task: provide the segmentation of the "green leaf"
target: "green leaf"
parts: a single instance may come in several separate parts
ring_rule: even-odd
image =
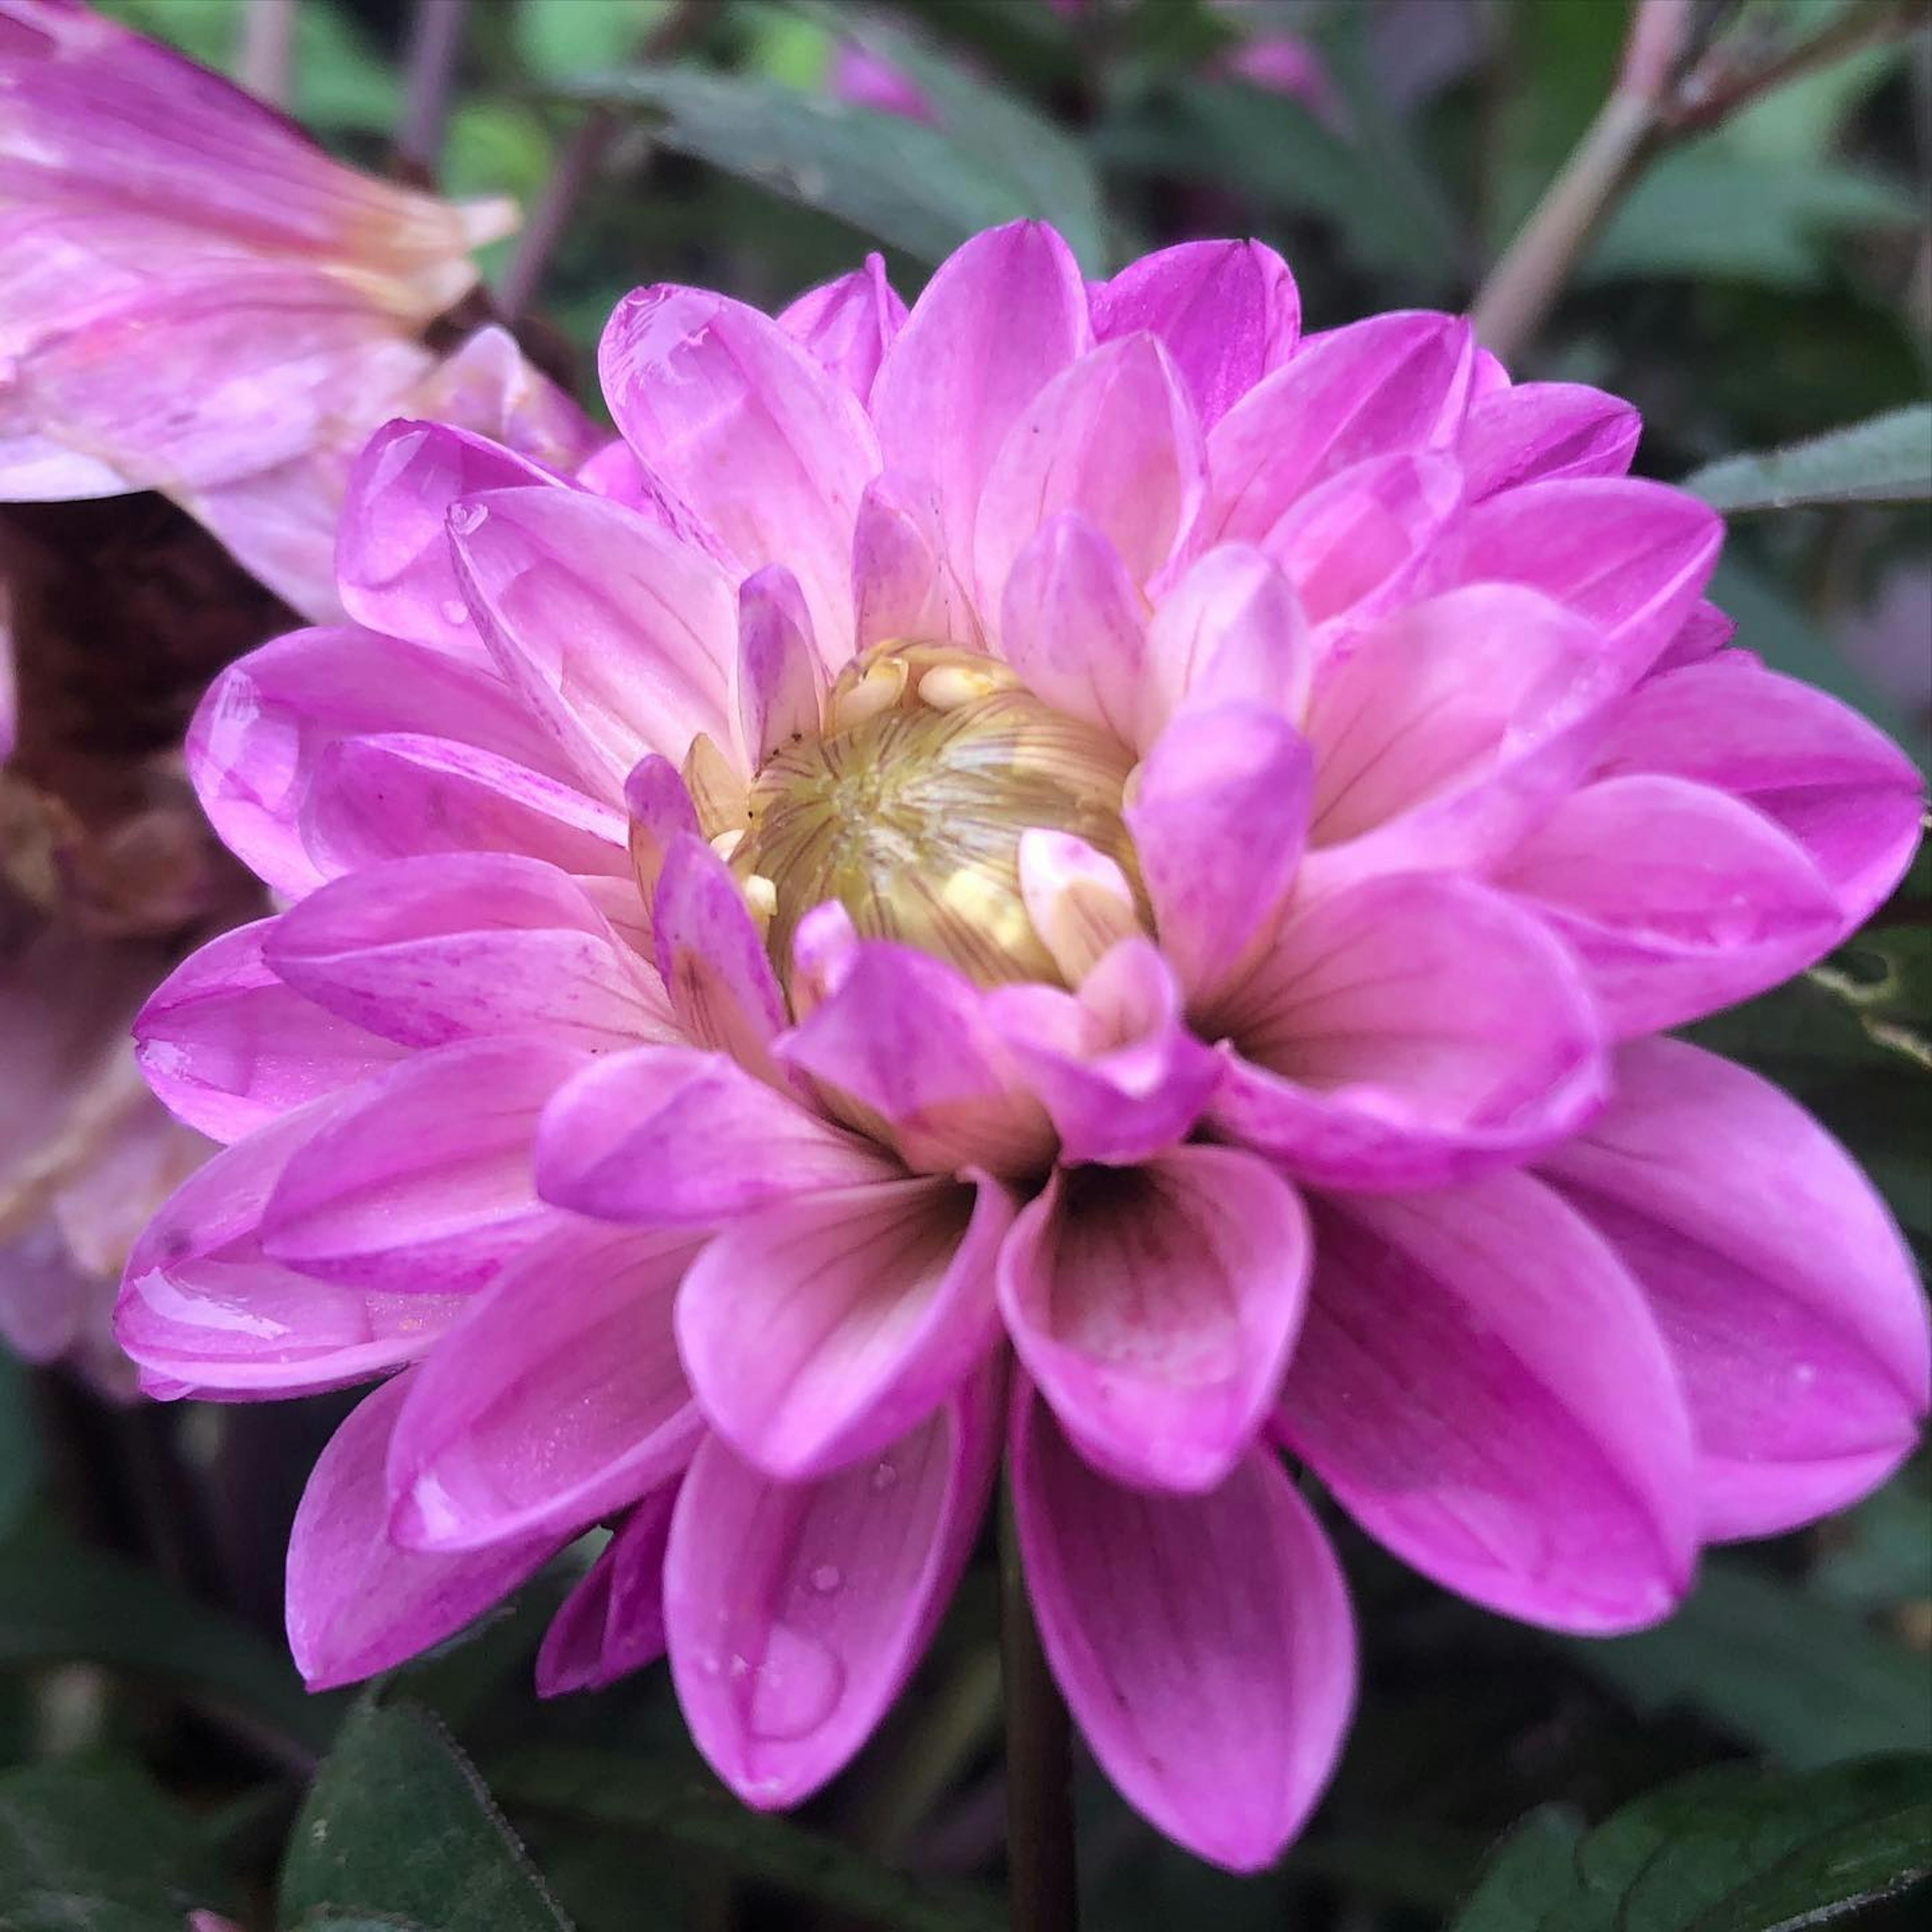
[[[344,1722],[337,1745],[319,1772],[291,1834],[280,1888],[282,1924],[292,1928],[327,1912],[417,1920],[442,1932],[569,1932],[569,1927],[468,1761],[428,1714],[406,1703],[386,1706],[365,1699]]]
[[[42,1474],[42,1457],[32,1407],[28,1372],[19,1359],[0,1346],[0,1540],[9,1535],[22,1518],[38,1486]]]
[[[1651,1630],[1616,1639],[1558,1640],[1574,1662],[1622,1694],[1641,1713],[1687,1706],[1783,1764],[1803,1768],[1874,1751],[1912,1748],[1922,1742],[1925,1701],[1925,1661],[1840,1606],[1722,1558],[1706,1561],[1697,1591],[1670,1621]]]
[[[1546,1807],[1522,1819],[1490,1856],[1473,1891],[1454,1920],[1454,1932],[1538,1932],[1552,1901],[1567,1897],[1575,1884],[1576,1850],[1582,1831],[1574,1817],[1556,1807]]]
[[[937,262],[976,232],[1036,212],[1011,176],[940,130],[765,81],[677,68],[645,68],[561,85],[557,95],[622,112],[644,110],[654,139],[790,200],[835,215],[925,261]]]
[[[996,1932],[1005,1919],[998,1902],[965,1889],[920,1881],[872,1864],[853,1851],[780,1818],[752,1811],[716,1788],[635,1758],[592,1749],[543,1746],[518,1753],[491,1767],[493,1784],[506,1804],[565,1815],[624,1832],[648,1831],[690,1849],[713,1855],[739,1874],[900,1932]]]
[[[80,1660],[100,1664],[159,1684],[220,1709],[296,1762],[307,1764],[326,1749],[343,1708],[340,1698],[310,1696],[282,1649],[225,1614],[194,1601],[154,1573],[98,1551],[38,1539],[32,1548],[20,1538],[0,1552],[0,1670]]]
[[[1730,514],[1810,505],[1882,501],[1922,501],[1932,497],[1932,405],[1918,405],[1882,415],[1776,452],[1732,457],[1700,469],[1682,486]]]
[[[535,73],[543,76],[562,77],[612,68],[628,58],[669,11],[671,0],[517,0],[512,35],[518,53]]]
[[[190,1910],[226,1906],[232,1887],[212,1864],[191,1819],[163,1798],[136,1766],[115,1763],[37,1766],[0,1775],[0,1926],[8,1932],[182,1932]]]

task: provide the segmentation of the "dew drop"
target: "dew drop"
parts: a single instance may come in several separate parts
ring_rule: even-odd
[[[837,1706],[845,1684],[845,1668],[830,1648],[818,1640],[782,1622],[772,1625],[764,1658],[753,1679],[746,1723],[752,1735],[768,1742],[789,1742],[806,1737],[823,1724]]]
[[[488,507],[479,504],[460,502],[452,506],[448,514],[448,526],[458,535],[469,536],[481,527],[488,518]]]
[[[811,1573],[809,1580],[812,1590],[821,1594],[831,1594],[839,1588],[844,1580],[842,1570],[836,1565],[825,1564],[815,1567]]]
[[[445,623],[454,626],[466,624],[469,620],[469,613],[466,607],[460,599],[449,599],[443,602],[440,607],[440,614]]]
[[[895,1466],[889,1460],[882,1460],[872,1471],[868,1479],[868,1488],[874,1493],[883,1493],[892,1488],[898,1478],[898,1472]]]

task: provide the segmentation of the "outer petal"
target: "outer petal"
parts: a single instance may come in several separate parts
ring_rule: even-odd
[[[730,1227],[708,1246],[694,1267],[677,1307],[677,1334],[694,1391],[707,1418],[735,1450],[766,1474],[785,1481],[815,1478],[876,1455],[928,1414],[979,1366],[997,1334],[993,1280],[994,1258],[1015,1212],[1012,1200],[998,1184],[981,1178],[975,1190],[938,1179],[900,1181],[778,1203]]]
[[[865,484],[882,467],[872,428],[853,390],[771,320],[752,308],[706,291],[664,285],[633,292],[614,311],[599,347],[599,374],[606,399],[626,440],[725,543],[747,573],[782,562],[796,572],[819,635],[848,636],[852,620],[849,577],[854,521]]]
[[[883,357],[908,318],[906,305],[890,286],[882,256],[870,254],[863,268],[809,291],[778,314],[777,323],[863,400],[868,397]]]
[[[536,1186],[543,1198],[581,1214],[647,1228],[718,1226],[770,1202],[889,1178],[898,1172],[894,1162],[740,1068],[725,1054],[675,1046],[650,1046],[597,1060],[557,1092],[540,1121],[536,1153]]]
[[[1478,400],[1469,410],[1459,448],[1472,502],[1533,481],[1583,476],[1622,476],[1628,471],[1642,427],[1638,411],[1622,399],[1580,384],[1532,382],[1502,389]]]
[[[1558,1150],[1546,1167],[1549,1178],[1616,1247],[1648,1295],[1687,1390],[1696,1441],[1702,1532],[1710,1538],[1778,1534],[1849,1504],[1879,1484],[1912,1449],[1932,1389],[1925,1304],[1911,1259],[1882,1204],[1846,1153],[1789,1099],[1748,1071],[1686,1045],[1660,1039],[1626,1046],[1618,1060],[1616,1100],[1587,1133]]]
[[[1369,1532],[1435,1580],[1503,1613],[1559,1629],[1598,1634],[1641,1627],[1665,1615],[1688,1586],[1698,1539],[1690,1421],[1670,1354],[1640,1290],[1602,1240],[1546,1187],[1513,1174],[1440,1193],[1319,1204],[1316,1214],[1317,1262],[1311,1302],[1281,1402],[1281,1432]]]
[[[1230,1148],[1178,1147],[1132,1170],[1060,1172],[1022,1213],[1000,1252],[1000,1303],[1022,1360],[1081,1453],[1097,1468],[1135,1490],[1200,1491],[1218,1487],[1250,1450],[1274,1398],[1300,1324],[1312,1257],[1306,1216],[1294,1192],[1259,1160]]]
[[[604,1688],[646,1666],[664,1654],[663,1566],[677,1487],[672,1483],[644,1498],[621,1523],[591,1568],[559,1609],[543,1640],[536,1664],[536,1688],[542,1698]]]
[[[536,1198],[530,1154],[537,1116],[553,1093],[584,1062],[583,1053],[544,1042],[476,1040],[422,1053],[361,1088],[290,1159],[262,1215],[262,1244],[272,1257],[326,1280],[391,1292],[451,1294],[479,1287],[557,1220]]]
[[[1156,742],[1142,767],[1137,796],[1124,814],[1136,843],[1163,950],[1192,1001],[1206,1001],[1229,982],[1268,933],[1300,863],[1312,781],[1309,747],[1280,715],[1250,705],[1229,704],[1183,712]]]
[[[220,1142],[235,1141],[294,1108],[356,1082],[400,1057],[395,1045],[314,1004],[284,984],[263,961],[263,945],[279,922],[266,920],[225,932],[194,953],[156,988],[134,1023],[138,1058],[148,1086],[177,1118]]]
[[[1287,358],[1294,346],[1300,318],[1298,293],[1286,265],[1274,250],[1253,241],[1204,241],[1186,243],[1145,256],[1090,292],[1094,332],[1102,343],[1144,331],[1160,340],[1187,388],[1203,428],[1209,428],[1252,388]]]
[[[1137,727],[1129,740],[1142,749],[1150,745],[1184,702],[1202,706],[1233,701],[1277,711],[1298,724],[1304,719],[1312,665],[1306,623],[1292,585],[1276,563],[1250,545],[1220,545],[1196,562],[1160,604],[1149,626]]]
[[[1840,908],[1840,935],[1854,930],[1886,897],[1904,872],[1918,841],[1924,804],[1924,781],[1906,755],[1877,729],[1826,694],[1736,658],[1691,664],[1645,685],[1612,714],[1602,760],[1605,773],[1665,772],[1694,780],[1736,794],[1780,826],[1802,846],[1833,887]]]
[[[696,1743],[719,1774],[746,1802],[764,1809],[794,1805],[832,1777],[863,1744],[917,1662],[958,1579],[982,1518],[998,1448],[995,1391],[982,1378],[875,1460],[811,1484],[774,1484],[738,1460],[721,1438],[707,1439],[684,1484],[674,1515],[664,1571],[664,1608],[674,1682]]]
[[[1759,814],[1717,790],[1671,778],[1629,776],[1587,785],[1566,799],[1510,857],[1498,882],[1533,904],[1585,962],[1599,1008],[1616,1036],[1628,1037],[1684,1024],[1778,984],[1826,951],[1838,935],[1839,911],[1827,883],[1797,844]]]
[[[560,1539],[548,1536],[454,1556],[406,1551],[389,1541],[383,1466],[392,1430],[410,1392],[412,1378],[405,1376],[371,1393],[340,1427],[312,1472],[291,1530],[288,1561],[288,1636],[293,1658],[311,1691],[358,1681],[406,1660],[453,1634],[520,1585],[555,1552]]]
[[[1524,1156],[1573,1132],[1600,1104],[1607,1086],[1599,1023],[1577,962],[1528,914],[1487,887],[1456,878],[1417,874],[1373,879],[1334,896],[1293,904],[1268,958],[1211,1016],[1236,1049],[1210,1111],[1221,1133],[1268,1154],[1298,1177],[1323,1186],[1378,1191],[1438,1186]]]
[[[570,1222],[526,1252],[470,1306],[410,1380],[410,1394],[389,1442],[386,1464],[391,1538],[409,1549],[456,1550],[573,1532],[677,1475],[693,1454],[703,1427],[679,1364],[671,1333],[671,1304],[693,1246]]]
[[[1272,1452],[1254,1450],[1220,1486],[1204,1496],[1164,1496],[1116,1486],[1089,1468],[1028,1390],[1016,1396],[1011,1450],[1016,1511],[1029,1592],[1048,1659],[1083,1733],[1114,1784],[1160,1830],[1204,1858],[1240,1871],[1270,1863],[1311,1812],[1338,1756],[1354,1700],[1356,1646],[1340,1567],[1320,1529]]]
[[[940,266],[884,358],[874,388],[872,408],[886,466],[903,476],[936,510],[941,551],[962,574],[970,574],[974,530],[983,484],[1011,427],[1045,386],[1092,345],[1086,290],[1078,266],[1060,236],[1040,223],[1022,222],[974,237]]]
[[[975,525],[974,568],[981,610],[997,610],[1012,562],[1048,521],[1060,512],[1076,512],[1107,537],[1136,584],[1145,584],[1170,560],[1190,528],[1202,497],[1206,462],[1198,424],[1184,383],[1156,338],[1141,333],[1098,347],[1046,384],[1013,422],[988,472]]]

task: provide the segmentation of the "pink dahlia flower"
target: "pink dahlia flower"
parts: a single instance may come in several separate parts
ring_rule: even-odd
[[[572,406],[526,365],[501,332],[484,332],[446,363],[423,343],[424,329],[476,286],[472,249],[514,228],[514,205],[503,200],[454,204],[376,180],[331,160],[292,124],[218,76],[68,0],[0,0],[0,501],[62,500],[154,489],[171,497],[210,529],[245,567],[307,616],[333,616],[332,535],[350,460],[379,423],[402,412],[452,416],[554,460],[580,454],[586,429]]]
[[[283,638],[222,676],[196,721],[190,754],[211,818],[291,908],[215,943],[160,989],[138,1027],[150,1078],[181,1117],[229,1144],[160,1213],[130,1263],[118,1330],[152,1390],[256,1399],[386,1375],[316,1466],[290,1556],[292,1647],[317,1684],[367,1675],[445,1636],[598,1521],[616,1532],[549,1635],[542,1688],[598,1684],[664,1650],[694,1736],[722,1777],[756,1804],[795,1802],[850,1759],[912,1670],[966,1561],[1003,1454],[1045,1652],[1096,1758],[1161,1829],[1229,1867],[1270,1859],[1316,1802],[1348,1720],[1354,1640],[1338,1565],[1283,1452],[1388,1548],[1481,1604],[1563,1630],[1624,1630],[1668,1613],[1706,1543],[1798,1524],[1868,1491],[1906,1454],[1928,1396],[1926,1312],[1900,1239],[1852,1162],[1793,1104],[1742,1070],[1655,1034],[1779,981],[1857,925],[1906,863],[1920,810],[1912,768],[1857,716],[1735,650],[1702,593],[1722,530],[1696,500],[1624,476],[1639,426],[1628,406],[1585,388],[1511,383],[1454,316],[1396,313],[1306,338],[1285,265],[1252,244],[1178,247],[1090,287],[1055,233],[1025,224],[978,236],[942,266],[908,316],[874,266],[772,318],[706,290],[640,290],[611,319],[601,373],[625,446],[586,488],[471,436],[392,424],[357,470],[340,548],[348,626]]]

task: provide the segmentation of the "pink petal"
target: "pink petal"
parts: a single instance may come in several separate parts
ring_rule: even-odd
[[[1924,781],[1909,759],[1886,736],[1838,701],[1799,682],[1769,672],[1738,656],[1688,666],[1645,684],[1612,713],[1600,768],[1607,774],[1662,772],[1733,793],[1778,825],[1804,848],[1838,896],[1840,937],[1856,929],[1884,900],[1904,874],[1918,842],[1924,804]]]
[[[186,760],[202,805],[224,842],[274,890],[296,897],[320,882],[322,875],[302,846],[298,826],[319,755],[339,737],[396,732],[442,734],[556,778],[566,769],[553,742],[496,677],[440,652],[350,628],[301,631],[268,644],[220,673],[202,701],[188,732]]]
[[[1160,340],[1187,388],[1203,428],[1210,428],[1249,390],[1287,358],[1294,346],[1300,321],[1299,296],[1286,265],[1271,248],[1252,241],[1204,241],[1186,243],[1143,256],[1091,292],[1092,312],[1096,338],[1102,343],[1144,331]]]
[[[1015,561],[1042,527],[1060,512],[1075,512],[1096,527],[1119,554],[1133,582],[1144,584],[1168,562],[1191,526],[1202,500],[1206,464],[1199,424],[1180,377],[1154,336],[1138,333],[1096,348],[1049,381],[1016,418],[988,472],[975,527],[974,568],[981,610],[996,610]]]
[[[812,1484],[776,1484],[738,1460],[721,1438],[706,1440],[684,1483],[674,1514],[664,1571],[664,1613],[676,1692],[699,1749],[739,1796],[760,1809],[795,1805],[837,1773],[866,1740],[917,1663],[962,1571],[984,1511],[998,1449],[994,1389],[982,1377],[874,1460]]]
[[[736,604],[730,578],[712,559],[640,514],[592,494],[561,487],[491,490],[452,506],[448,526],[458,573],[473,616],[505,676],[548,725],[586,781],[610,796],[641,755],[653,750],[678,760],[700,732],[728,743],[728,682],[736,634]]]
[[[236,1399],[300,1394],[363,1380],[418,1358],[431,1346],[463,1306],[460,1298],[433,1294],[367,1294],[300,1275],[264,1256],[259,1233],[263,1210],[292,1156],[353,1102],[338,1100],[316,1102],[263,1128],[200,1166],[157,1212],[131,1251],[116,1315],[116,1335],[124,1350],[142,1366],[143,1388],[160,1397],[191,1393]]]
[[[864,401],[869,396],[884,355],[907,320],[907,307],[890,286],[883,257],[876,253],[868,255],[865,267],[809,291],[778,314],[777,323]]]
[[[1160,605],[1148,628],[1139,718],[1130,741],[1142,748],[1150,745],[1184,703],[1202,706],[1234,702],[1279,712],[1298,724],[1305,715],[1312,667],[1306,622],[1292,586],[1276,563],[1251,546],[1226,544],[1210,551],[1192,566]]]
[[[562,1088],[544,1112],[535,1150],[537,1188],[543,1199],[580,1214],[646,1228],[718,1226],[766,1202],[891,1178],[899,1170],[865,1142],[836,1128],[737,1066],[728,1055],[676,1046],[649,1046],[599,1058]]]
[[[1112,1478],[1136,1490],[1205,1491],[1226,1481],[1252,1447],[1276,1391],[1300,1322],[1312,1257],[1306,1216],[1294,1192],[1259,1160],[1232,1148],[1201,1145],[1174,1148],[1132,1170],[1059,1172],[1022,1213],[1000,1254],[1000,1304],[1021,1360],[1084,1457]]]
[[[1729,644],[1738,628],[1736,621],[1708,600],[1699,600],[1649,670],[1648,680],[1682,665],[1703,662]]]
[[[455,1634],[524,1582],[556,1552],[560,1539],[547,1535],[458,1555],[429,1554],[401,1549],[388,1539],[383,1467],[392,1432],[411,1390],[412,1378],[404,1376],[371,1393],[339,1428],[313,1469],[290,1534],[286,1618],[290,1652],[310,1690],[316,1691],[358,1681],[401,1663]]]
[[[1203,542],[1260,540],[1303,494],[1340,471],[1374,456],[1450,447],[1458,436],[1468,404],[1474,340],[1466,320],[1441,314],[1390,313],[1306,340],[1294,355],[1231,409],[1208,435],[1209,496],[1199,526]]]
[[[1777,985],[1826,952],[1838,935],[1838,910],[1828,884],[1800,848],[1763,817],[1722,791],[1672,778],[1626,776],[1585,786],[1558,806],[1498,875],[1498,882],[1532,903],[1582,960],[1606,1024],[1620,1038],[1681,1025]]]
[[[392,1539],[410,1550],[461,1550],[570,1533],[646,1494],[682,1470],[703,1432],[672,1341],[671,1303],[693,1252],[688,1237],[675,1244],[570,1221],[529,1250],[469,1307],[410,1379],[410,1396],[395,1425],[386,1460]]]
[[[262,1218],[263,1247],[271,1257],[323,1279],[374,1291],[448,1294],[478,1288],[559,1219],[536,1199],[530,1168],[536,1118],[552,1094],[584,1063],[582,1052],[545,1042],[472,1040],[422,1053],[359,1088],[289,1161]]]
[[[1058,234],[1040,223],[1021,222],[974,237],[939,266],[886,356],[874,387],[872,409],[886,466],[902,476],[936,506],[941,551],[963,574],[972,570],[974,526],[986,481],[1010,428],[1046,384],[1087,351],[1093,340],[1085,286],[1076,260]]]
[[[911,638],[984,647],[983,628],[958,571],[944,553],[936,504],[930,489],[886,472],[872,480],[862,498],[855,530],[854,553],[854,649],[861,652],[882,643]]]
[[[1016,1511],[1028,1589],[1048,1661],[1095,1756],[1124,1796],[1162,1832],[1204,1858],[1238,1871],[1256,1870],[1273,1862],[1313,1809],[1338,1757],[1353,1705],[1356,1672],[1354,1629],[1340,1570],[1326,1539],[1271,1450],[1252,1450],[1222,1485],[1204,1496],[1168,1496],[1117,1486],[1088,1466],[1028,1390],[1014,1396],[1011,1454]]]
[[[1018,844],[1018,873],[1022,896],[1029,922],[1069,985],[1077,986],[1121,940],[1138,936],[1141,929],[1132,888],[1118,864],[1072,835],[1033,827],[1022,833]]]
[[[156,988],[134,1023],[138,1058],[147,1084],[176,1117],[219,1142],[233,1142],[293,1109],[353,1083],[400,1057],[394,1045],[315,1004],[286,985],[263,961],[263,946],[280,922],[271,919],[230,930],[194,952]]]
[[[1229,1036],[1236,1051],[1210,1110],[1220,1133],[1267,1154],[1294,1176],[1322,1186],[1378,1191],[1442,1186],[1547,1147],[1576,1130],[1600,1104],[1607,1086],[1599,1023],[1578,964],[1532,915],[1474,880],[1420,874],[1371,880],[1333,896],[1295,901],[1268,958],[1213,1015],[1214,1029]]]
[[[816,632],[823,638],[849,636],[853,626],[849,578],[854,529],[861,494],[881,464],[872,428],[853,391],[777,324],[748,306],[709,292],[666,284],[633,292],[615,310],[599,346],[599,373],[604,394],[620,430],[639,454],[725,543],[746,574],[778,562],[796,572]]]
[[[1002,1187],[982,1178],[974,1189],[940,1180],[903,1180],[782,1201],[730,1227],[706,1247],[692,1269],[676,1309],[679,1342],[698,1402],[718,1434],[764,1474],[786,1481],[812,1479],[876,1456],[933,1411],[987,1355],[998,1330],[994,1294],[994,1260],[1014,1215],[1014,1202]]]
[[[1124,814],[1132,833],[1163,950],[1191,999],[1204,1001],[1230,980],[1269,930],[1300,863],[1312,779],[1309,748],[1293,727],[1277,715],[1250,705],[1230,704],[1183,712],[1156,742],[1142,767],[1138,794]]]
[[[1082,515],[1070,510],[1054,517],[1021,551],[1007,579],[1002,608],[1000,650],[1028,686],[1043,703],[1132,741],[1140,705],[1144,645],[1142,600],[1112,542]]]
[[[774,750],[796,738],[818,732],[826,678],[797,580],[784,566],[775,564],[746,580],[739,592],[739,643],[734,682],[739,738],[748,770],[758,770]]]
[[[1628,472],[1641,434],[1642,418],[1631,404],[1585,385],[1559,382],[1529,382],[1497,392],[1474,403],[1468,411],[1458,452],[1466,472],[1469,499],[1473,502],[1533,481],[1575,477],[1622,476]]]
[[[1690,1426],[1675,1368],[1642,1294],[1606,1244],[1552,1192],[1526,1176],[1508,1174],[1442,1193],[1325,1202],[1316,1208],[1316,1268],[1310,1305],[1284,1391],[1279,1424],[1288,1446],[1308,1461],[1362,1527],[1434,1580],[1504,1614],[1557,1629],[1599,1634],[1646,1625],[1665,1616],[1688,1588],[1698,1540]]]
[[[671,1036],[668,1006],[644,964],[617,940],[580,886],[547,863],[507,854],[453,854],[378,864],[324,886],[274,923],[264,944],[269,967],[289,986],[329,1012],[404,1046],[430,1047],[468,1038],[537,1037],[598,1050],[629,1046],[640,1038]]]
[[[1888,1477],[1916,1444],[1932,1388],[1925,1304],[1912,1259],[1883,1205],[1846,1153],[1792,1101],[1750,1072],[1688,1045],[1660,1039],[1627,1046],[1618,1055],[1616,1100],[1588,1133],[1560,1150],[1546,1165],[1550,1179],[1613,1246],[1644,1289],[1683,1379],[1696,1441],[1702,1533],[1709,1538],[1774,1534],[1855,1502]]]
[[[671,1483],[644,1498],[623,1521],[554,1617],[536,1660],[536,1687],[539,1697],[550,1698],[581,1690],[602,1689],[647,1666],[664,1654],[666,1646],[663,1605],[663,1567],[677,1487]]]
[[[787,1018],[784,1000],[764,944],[736,884],[714,852],[693,834],[679,833],[666,853],[652,904],[658,967],[679,1024],[692,1042],[730,1054],[760,1077],[776,1078],[770,1047]]]

